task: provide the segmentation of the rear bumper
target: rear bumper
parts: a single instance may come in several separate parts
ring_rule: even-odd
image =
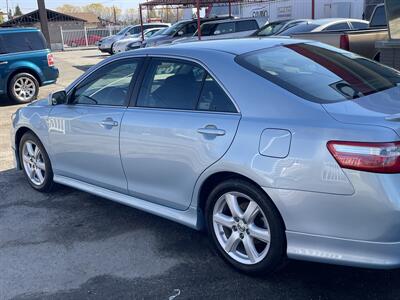
[[[287,253],[289,258],[317,262],[349,266],[382,269],[391,269],[400,267],[400,242],[386,243],[364,241],[352,240],[305,234],[287,231],[286,233],[287,239]]]
[[[59,77],[59,69],[55,67],[49,67],[45,72],[44,76],[44,80],[42,81],[41,86],[52,84],[56,82],[58,77]]]

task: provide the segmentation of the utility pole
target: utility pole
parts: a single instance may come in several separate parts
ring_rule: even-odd
[[[9,10],[9,4],[8,0],[6,0],[6,10],[7,16],[7,20],[8,22],[11,18]]]
[[[113,4],[113,9],[114,23],[115,25],[117,23],[116,10],[114,5]]]
[[[50,37],[48,24],[47,13],[44,0],[37,0],[38,5],[39,17],[40,18],[41,30],[46,40],[49,47],[50,47]]]

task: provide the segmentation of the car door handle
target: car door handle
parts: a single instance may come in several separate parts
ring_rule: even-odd
[[[197,131],[198,133],[206,135],[222,136],[226,134],[225,130],[221,129],[219,129],[214,125],[207,125],[207,126],[203,128],[199,128]]]
[[[3,65],[8,64],[8,61],[0,61],[0,65]]]
[[[100,125],[103,127],[114,127],[118,126],[118,122],[113,120],[114,119],[108,118],[100,122]]]

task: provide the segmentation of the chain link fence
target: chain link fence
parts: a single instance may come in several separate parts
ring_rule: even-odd
[[[99,40],[105,37],[113,35],[117,33],[122,27],[120,26],[111,26],[104,28],[88,28],[80,29],[64,30],[61,26],[60,29],[62,40],[62,46],[63,50],[70,48],[81,47],[91,47],[96,46]]]

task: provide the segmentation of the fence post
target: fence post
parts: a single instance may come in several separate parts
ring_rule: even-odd
[[[89,46],[88,42],[87,29],[85,25],[84,29],[84,33],[85,37],[86,47],[88,47]]]
[[[62,26],[60,26],[61,41],[62,45],[62,51],[64,51],[64,39]]]
[[[109,29],[109,36],[113,35],[112,34],[111,24],[108,25]]]

